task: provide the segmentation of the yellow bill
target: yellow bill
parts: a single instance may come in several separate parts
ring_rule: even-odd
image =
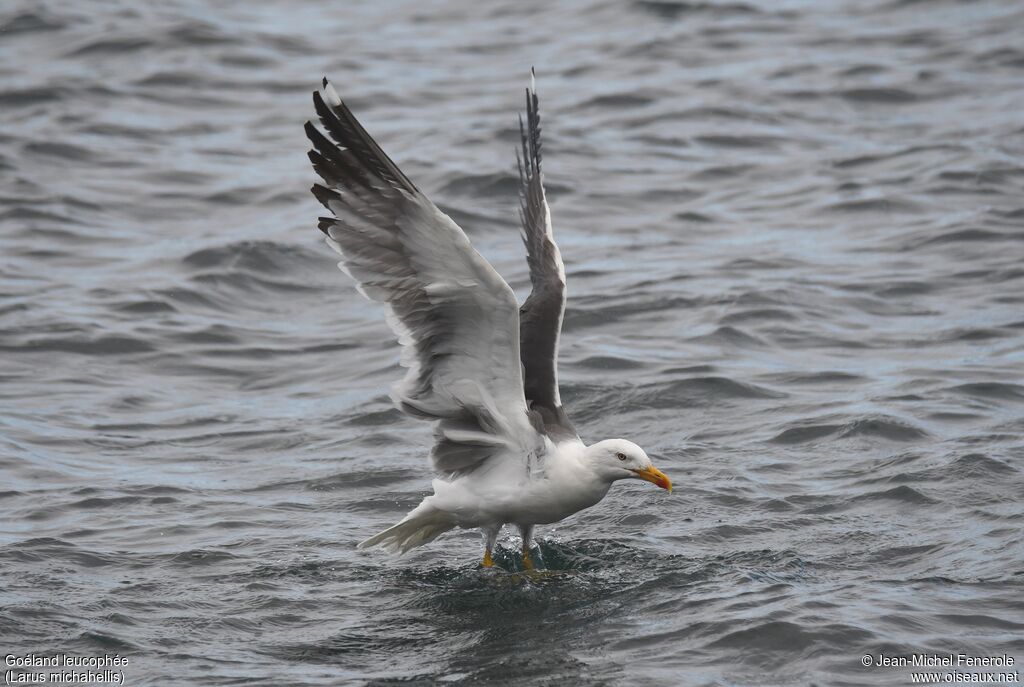
[[[650,467],[632,471],[640,478],[650,482],[666,490],[670,493],[672,492],[672,483],[669,477],[655,467]]]

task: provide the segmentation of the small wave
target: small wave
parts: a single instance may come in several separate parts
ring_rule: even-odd
[[[1024,219],[1024,208],[1018,208],[1010,210],[1002,210],[993,208],[989,212],[992,216],[1012,222],[1012,226],[1019,226],[1017,220]]]
[[[34,33],[54,31],[66,28],[66,23],[54,17],[38,12],[23,12],[14,16],[0,24],[0,35],[11,36],[23,33]]]
[[[197,87],[203,84],[203,77],[191,71],[179,70],[169,70],[167,71],[160,71],[142,78],[134,82],[136,86],[147,87]]]
[[[990,483],[999,480],[1003,480],[1019,471],[1016,467],[981,453],[970,453],[945,462],[917,470],[904,471],[883,480],[892,483],[910,483],[917,484],[931,482],[938,484],[946,484],[952,481],[986,480]]]
[[[607,298],[599,299],[600,305],[588,309],[579,304],[566,310],[563,331],[570,331],[580,328],[604,325],[608,322],[622,319],[641,314],[669,311],[692,305],[692,300],[684,297],[666,297],[655,294],[645,294],[642,299],[638,298],[634,302],[610,305]],[[596,276],[601,273],[590,275],[584,275],[580,272],[574,272],[573,277],[590,276]]]
[[[353,631],[339,631],[324,639],[306,643],[275,647],[274,651],[281,660],[319,665],[344,662],[347,666],[357,660],[380,665],[390,661],[395,661],[402,651],[412,652],[431,643],[427,638],[406,637],[382,634],[379,630],[372,633]]]
[[[857,419],[843,427],[838,436],[842,437],[865,436],[882,438],[893,441],[911,441],[928,436],[925,431],[912,425],[892,418],[879,417]]]
[[[736,164],[734,165],[716,165],[699,170],[691,175],[694,179],[703,180],[728,179],[741,177],[754,170],[755,166],[748,164]]]
[[[963,478],[988,476],[993,477],[1016,473],[1018,469],[1009,464],[980,453],[971,453],[957,458],[950,464],[949,468],[952,474]]]
[[[206,22],[198,21],[189,21],[170,30],[166,35],[174,42],[186,46],[222,46],[235,45],[240,42],[239,38],[235,35],[224,32],[214,25]]]
[[[290,488],[299,487],[306,491],[325,492],[340,490],[353,491],[365,488],[392,487],[408,479],[420,478],[422,473],[414,469],[396,469],[378,468],[368,472],[354,470],[321,478],[306,480],[281,481],[263,485],[249,490],[253,492],[275,491],[286,487]],[[414,502],[410,507],[416,506]]]
[[[757,308],[738,312],[730,313],[720,318],[720,323],[725,324],[740,323],[754,321],[793,321],[799,319],[796,315],[788,311],[774,308]]]
[[[957,328],[941,336],[940,341],[985,341],[1012,336],[1012,332],[1005,330],[994,328]]]
[[[316,291],[318,287],[290,279],[269,279],[256,275],[235,272],[235,273],[220,274],[214,273],[197,275],[192,279],[205,286],[216,290],[223,289],[233,289],[251,293],[260,291],[281,292],[285,293],[305,291]]]
[[[261,45],[266,46],[287,54],[292,54],[301,56],[315,52],[316,48],[305,36],[301,35],[260,32],[255,36],[255,40]]]
[[[892,198],[875,198],[839,202],[824,206],[826,211],[846,214],[857,213],[901,213],[920,212],[920,207],[913,202]]]
[[[851,498],[850,502],[856,503],[884,501],[894,501],[907,504],[918,505],[932,505],[940,503],[940,502],[907,485],[900,485],[887,490],[860,494]]]
[[[279,62],[273,56],[251,52],[227,52],[217,56],[217,61],[224,65],[249,69],[268,69]]]
[[[1024,402],[1024,385],[1015,384],[1006,382],[978,382],[962,384],[952,387],[949,390],[955,393],[980,398],[992,400],[1004,400],[1020,402]]]
[[[762,256],[758,257],[743,257],[730,260],[724,265],[725,269],[747,272],[754,270],[771,270],[802,267],[806,263],[789,257],[773,256]],[[794,294],[780,289],[767,291],[747,291],[743,293],[734,301],[736,305],[782,305],[794,301]]]
[[[52,211],[18,205],[0,213],[0,220],[16,220],[33,224],[25,228],[17,234],[24,237],[40,235],[62,242],[67,241],[93,241],[96,237],[83,235],[78,231],[73,231],[66,228],[56,228],[52,227],[42,228],[36,225],[43,223],[49,223],[61,225],[77,224],[76,220],[72,217]]]
[[[1020,236],[989,230],[977,228],[955,230],[943,233],[936,236],[930,236],[922,238],[908,245],[909,249],[930,245],[939,245],[952,243],[1015,240],[1021,240]]]
[[[649,554],[621,542],[609,539],[576,539],[568,543],[551,539],[543,538],[536,540],[546,567],[550,570],[590,572],[619,565],[623,562],[639,563],[648,558]]]
[[[96,152],[74,144],[55,142],[35,142],[24,145],[23,151],[36,156],[58,158],[62,160],[70,160],[82,162],[94,162],[96,158]]]
[[[976,413],[952,412],[946,411],[941,411],[928,414],[927,418],[934,421],[941,422],[975,422],[985,416]]]
[[[46,537],[30,539],[7,546],[0,558],[13,562],[41,563],[52,565],[56,562],[81,566],[85,568],[98,568],[118,564],[117,556],[83,549],[72,543],[59,539]]]
[[[731,135],[707,135],[695,137],[695,140],[699,143],[712,147],[738,149],[744,149],[751,148],[768,150],[777,148],[784,139],[778,137],[749,135],[745,136]]]
[[[926,544],[924,545],[906,545],[885,547],[871,551],[868,560],[879,563],[896,568],[916,565],[923,559],[940,552],[945,548],[945,544]]]
[[[12,107],[27,106],[56,101],[63,99],[59,89],[49,88],[27,88],[25,89],[16,89],[0,91],[0,105],[7,107]]]
[[[576,362],[575,365],[586,368],[600,370],[604,369],[609,370],[624,370],[642,368],[644,364],[634,360],[606,355],[601,356],[590,356],[581,360]]]
[[[806,443],[834,435],[840,431],[842,425],[832,424],[817,424],[792,427],[782,431],[769,441],[780,444],[791,444]]]
[[[815,649],[820,651],[823,644],[837,648],[863,645],[875,639],[874,633],[860,627],[843,624],[823,624],[811,629],[786,621],[770,621],[729,633],[710,643],[708,647],[733,649],[754,654],[745,656],[744,662],[775,664],[784,664],[792,661],[793,653],[803,653]]]
[[[774,531],[774,527],[763,526],[743,525],[723,524],[701,531],[700,535],[703,540],[718,542],[727,542],[750,537],[762,537],[767,535]]]
[[[619,93],[597,96],[592,98],[577,106],[576,109],[584,109],[592,107],[625,108],[640,107],[652,104],[657,101],[654,97],[640,93]]]
[[[632,394],[632,400],[635,405],[652,408],[671,408],[704,404],[714,401],[726,401],[736,399],[777,399],[786,397],[786,394],[757,385],[741,382],[724,377],[709,376],[685,379],[650,385],[643,387]]]
[[[323,257],[305,248],[266,241],[244,241],[226,245],[198,250],[185,256],[181,261],[185,266],[196,273],[193,279],[201,284],[217,287],[287,291],[314,290],[318,288],[305,281],[299,281],[296,275],[308,274],[310,267],[323,265]],[[210,300],[205,294],[192,293],[201,300]]]
[[[703,223],[710,223],[716,221],[711,216],[692,211],[688,211],[673,215],[674,218],[684,222]]]
[[[98,652],[105,652],[117,651],[123,654],[130,652],[136,653],[140,650],[139,646],[125,639],[106,633],[86,631],[71,640],[70,648],[76,649],[80,647]]]
[[[894,281],[872,286],[872,290],[875,295],[881,298],[915,296],[931,293],[935,290],[936,285],[924,282],[916,281]]]
[[[94,496],[70,503],[66,507],[77,509],[89,510],[107,508],[119,508],[124,506],[138,503],[144,500],[140,497],[136,496],[104,497],[96,497]]]
[[[865,76],[872,76],[884,73],[889,70],[885,66],[877,64],[858,64],[843,69],[839,72],[840,76],[846,77]]]
[[[976,63],[989,65],[994,64],[999,66],[1015,68],[1024,68],[1024,51],[1017,49],[1006,47],[1001,47],[977,55],[973,58]]]
[[[939,173],[938,178],[943,180],[971,182],[974,186],[987,185],[994,185],[1017,182],[1024,174],[1024,169],[1017,167],[990,167],[974,170],[947,170]]]
[[[903,104],[917,102],[921,97],[908,90],[897,88],[855,88],[837,91],[834,94],[850,102],[860,103],[887,104]]]
[[[953,623],[959,627],[968,627],[992,630],[1008,631],[1019,632],[1024,630],[1024,623],[1017,622],[1010,620],[989,615],[979,614],[940,614],[938,617]]]
[[[67,53],[65,57],[81,57],[93,55],[122,55],[129,53],[139,52],[153,45],[152,39],[140,37],[118,37],[116,38],[105,38],[89,41]]]
[[[198,306],[219,310],[224,308],[214,295],[202,290],[182,287],[155,290],[154,294],[172,306],[179,305],[187,309],[192,309]]]
[[[674,120],[714,120],[719,119],[755,122],[767,124],[777,124],[782,120],[776,115],[761,109],[754,109],[737,104],[732,104],[728,106],[699,106],[677,113],[673,113],[671,117]]]
[[[721,16],[733,14],[758,15],[762,12],[755,7],[746,3],[730,2],[715,3],[703,2],[659,0],[636,0],[632,5],[643,11],[661,18],[673,20],[692,13],[707,13],[712,15]]]
[[[883,416],[871,416],[845,422],[827,421],[812,421],[787,428],[771,439],[772,443],[787,444],[807,443],[828,437],[846,438],[862,436],[903,442],[916,440],[928,436],[924,430],[894,418]]]
[[[176,566],[193,567],[217,565],[217,564],[237,559],[236,555],[225,551],[204,549],[194,549],[187,551],[183,551],[175,554],[159,556],[165,563]]]
[[[766,343],[760,339],[744,331],[730,325],[719,326],[713,333],[694,337],[690,341],[721,345],[735,346],[743,348],[765,347]]]
[[[204,196],[204,200],[212,204],[233,207],[255,204],[264,204],[270,196],[272,189],[262,186],[241,186],[215,192]]]
[[[835,168],[855,168],[882,162],[886,162],[909,156],[919,155],[925,153],[948,152],[959,152],[960,146],[947,145],[933,145],[911,146],[891,152],[876,154],[862,155],[841,159],[832,163]]]
[[[822,371],[820,372],[795,372],[770,375],[768,378],[784,386],[795,385],[840,384],[851,382],[864,382],[868,379],[860,375],[845,372],[833,371]]]
[[[0,345],[0,350],[15,353],[62,352],[96,356],[121,355],[152,352],[155,348],[152,344],[142,339],[126,336],[109,335],[92,339],[72,338],[58,338],[30,340],[19,345]]]
[[[173,336],[174,340],[187,343],[206,344],[217,344],[234,345],[239,344],[242,340],[238,334],[226,326],[218,324],[196,330],[175,333]]]
[[[481,196],[488,197],[514,198],[518,195],[520,183],[518,177],[510,172],[496,172],[484,174],[466,174],[455,177],[442,186],[441,194],[463,196],[476,198]]]
[[[146,314],[175,313],[180,311],[175,306],[163,300],[145,299],[112,304],[110,307],[114,310],[125,313],[145,315]]]

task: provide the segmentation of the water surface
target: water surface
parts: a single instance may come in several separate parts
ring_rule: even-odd
[[[1021,541],[1024,452],[1024,49],[1024,11],[1018,2],[659,2],[374,3],[34,2],[15,0],[0,7],[0,238],[0,642],[5,653],[127,655],[126,684],[577,684],[908,684],[909,670],[861,667],[863,653],[1024,654],[1024,551]],[[310,92],[326,73],[401,168],[460,224],[523,297],[529,285],[516,227],[515,120],[530,65],[539,72],[548,189],[571,292],[562,345],[563,400],[587,441],[622,435],[643,444],[678,486],[671,497],[647,484],[619,484],[598,508],[538,533],[551,576],[534,579],[478,571],[478,536],[459,532],[399,559],[353,545],[403,516],[427,491],[429,428],[390,409],[386,388],[400,376],[396,347],[377,307],[359,298],[320,239],[302,124],[312,114]],[[500,562],[514,568],[517,541],[507,536]]]

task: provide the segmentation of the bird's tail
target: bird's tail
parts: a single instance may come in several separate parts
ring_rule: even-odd
[[[438,509],[425,500],[398,523],[358,544],[359,549],[379,546],[391,552],[404,553],[413,548],[426,544],[457,525],[449,513]]]

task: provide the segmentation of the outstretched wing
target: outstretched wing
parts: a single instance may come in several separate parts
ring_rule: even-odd
[[[398,408],[417,418],[439,421],[435,428],[437,441],[431,455],[435,468],[443,472],[468,471],[488,458],[511,449],[524,458],[537,451],[543,440],[529,422],[519,361],[519,317],[514,293],[488,262],[473,249],[465,233],[416,188],[365,131],[325,78],[322,90],[313,94],[315,109],[330,140],[308,121],[304,130],[314,146],[308,156],[325,183],[312,186],[313,194],[334,216],[320,218],[319,227],[327,236],[327,243],[343,256],[339,266],[356,280],[363,296],[388,305],[388,320],[403,346],[402,364],[409,369],[404,379],[394,387],[392,396]]]
[[[526,92],[527,115],[525,125],[521,116],[519,121],[523,152],[517,155],[520,179],[521,233],[526,248],[532,287],[531,293],[520,309],[520,349],[525,378],[524,387],[527,403],[542,418],[545,432],[555,440],[577,437],[577,433],[562,407],[557,380],[558,345],[565,304],[566,281],[564,267],[559,250],[554,240],[550,212],[545,195],[541,165],[541,127],[534,78],[531,70],[531,83]]]

